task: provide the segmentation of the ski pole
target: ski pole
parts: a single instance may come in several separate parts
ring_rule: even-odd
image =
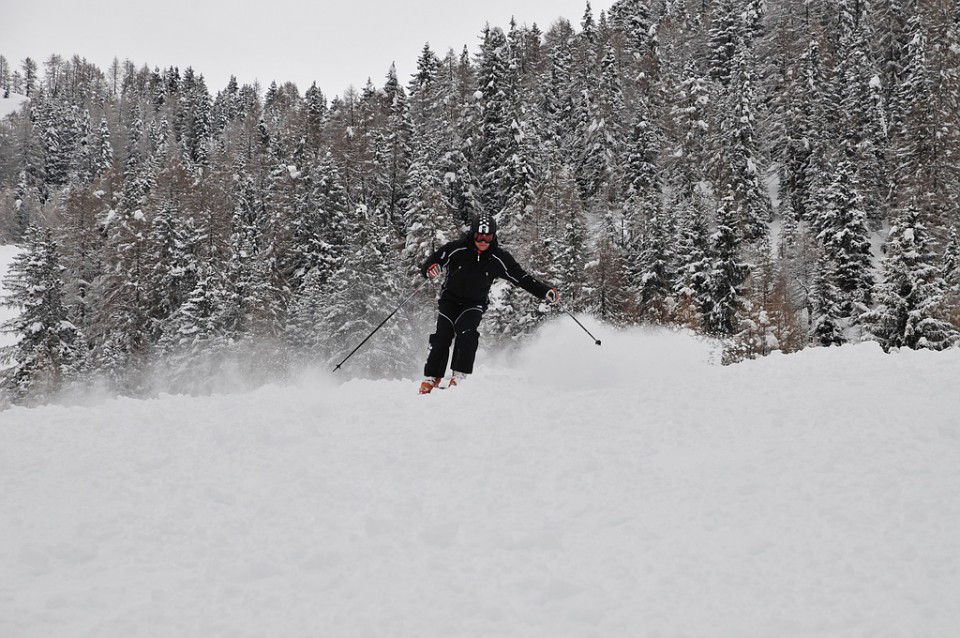
[[[601,346],[601,340],[594,337],[586,327],[571,313],[565,308],[560,308],[577,323],[594,341],[597,346]]]
[[[430,279],[426,279],[394,309],[379,325],[336,366],[333,370],[333,373],[340,369],[343,364],[351,357],[381,328],[385,325],[390,318],[397,312],[412,298],[417,294]]]

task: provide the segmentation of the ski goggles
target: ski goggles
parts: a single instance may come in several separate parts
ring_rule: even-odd
[[[492,243],[494,236],[493,234],[482,234],[478,233],[474,235],[476,242]]]

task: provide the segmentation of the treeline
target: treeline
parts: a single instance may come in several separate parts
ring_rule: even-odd
[[[336,363],[416,284],[416,266],[432,248],[456,236],[478,210],[496,214],[504,243],[539,275],[558,285],[569,308],[618,325],[652,323],[686,326],[727,340],[729,359],[870,338],[888,348],[943,348],[956,344],[960,313],[960,160],[960,0],[622,0],[596,17],[588,6],[578,25],[485,27],[479,52],[422,50],[414,77],[403,83],[392,67],[384,82],[328,99],[314,84],[302,94],[295,85],[240,86],[233,80],[213,96],[198,71],[114,63],[106,73],[80,59],[25,60],[15,72],[0,55],[0,88],[30,95],[29,106],[0,123],[0,233],[26,246],[8,282],[22,315],[8,326],[21,340],[5,353],[14,363],[3,384],[17,402],[49,394],[71,380],[96,378],[121,393],[145,394],[159,370],[174,388],[202,391],[214,371],[229,367],[274,373],[304,362]],[[358,355],[356,368],[415,375],[423,355],[431,298],[385,327],[375,346]],[[524,292],[498,290],[484,332],[504,341],[526,334],[545,317]]]

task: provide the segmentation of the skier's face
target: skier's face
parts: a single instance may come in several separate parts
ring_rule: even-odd
[[[474,243],[480,253],[488,249],[493,238],[492,234],[487,235],[478,233],[474,235]]]

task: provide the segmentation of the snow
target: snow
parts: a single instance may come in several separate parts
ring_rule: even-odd
[[[243,394],[139,400],[86,397],[72,405],[0,411],[0,636],[98,636],[381,636],[402,637],[499,636],[680,636],[743,637],[949,636],[960,626],[960,440],[960,351],[884,353],[874,344],[808,350],[721,368],[714,345],[689,334],[650,329],[612,330],[587,317],[579,318],[605,344],[599,348],[569,317],[560,316],[508,356],[481,351],[477,371],[460,387],[418,397],[416,380],[360,380],[319,372]]]
[[[0,91],[0,120],[14,113],[18,112],[25,103],[29,102],[29,98],[25,96],[13,93],[7,98],[2,97],[4,92]]]

